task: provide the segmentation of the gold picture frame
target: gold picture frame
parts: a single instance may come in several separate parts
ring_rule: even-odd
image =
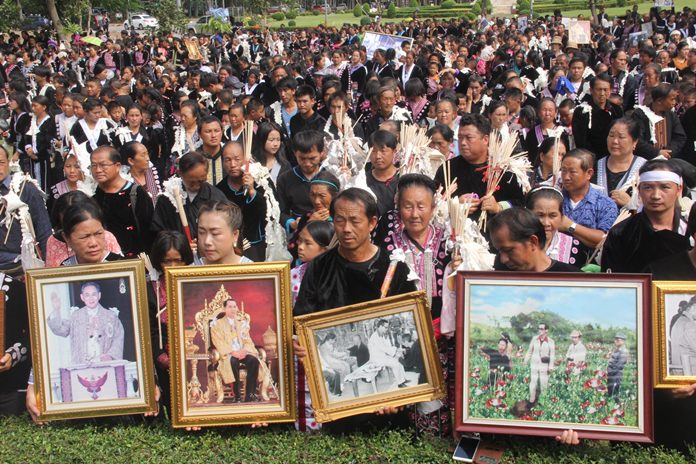
[[[354,415],[374,412],[384,407],[396,407],[444,398],[445,387],[434,335],[430,311],[424,292],[420,291],[296,317],[295,326],[300,344],[308,350],[304,363],[316,419],[319,422],[327,422]],[[351,371],[347,372],[329,360],[329,351],[339,356],[341,352],[340,343],[346,346],[348,336],[353,339],[348,352],[357,354],[354,366],[351,359],[346,361]],[[411,370],[406,370],[406,358],[413,349],[419,349],[422,363],[415,379]],[[398,344],[402,350],[403,360],[401,368],[391,358],[400,358],[389,346],[396,348]],[[367,340],[368,354],[360,363],[360,342]],[[379,345],[385,346],[394,354],[384,357]],[[408,348],[404,334],[409,334],[408,343],[413,343]],[[397,383],[405,377],[405,383]]]
[[[679,334],[692,323],[696,329],[696,322],[685,316],[681,315],[680,306],[696,295],[696,284],[692,281],[652,281],[652,312],[654,367],[654,378],[655,388],[671,389],[696,382],[696,350],[690,355],[688,346],[672,347],[673,338],[681,338]],[[679,342],[674,339],[675,345]]]
[[[28,270],[26,278],[35,391],[40,420],[46,421],[148,413],[156,412],[155,388],[144,264],[140,260],[125,260],[116,262]]]
[[[252,424],[259,422],[275,423],[295,421],[296,407],[292,342],[292,310],[290,288],[290,264],[286,262],[271,262],[237,265],[218,265],[166,268],[167,302],[171,365],[172,427],[195,427]],[[232,358],[243,349],[251,358],[236,362],[237,376]],[[226,302],[231,299],[236,303],[235,317],[226,313]],[[247,373],[253,368],[257,373],[251,382]],[[235,328],[233,337],[231,328],[227,333],[225,323]],[[240,348],[234,348],[234,343],[241,343]]]

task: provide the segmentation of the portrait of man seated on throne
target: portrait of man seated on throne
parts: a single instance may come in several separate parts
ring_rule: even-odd
[[[228,282],[222,285],[218,282],[185,284],[185,295],[192,301],[200,301],[199,297],[203,295],[204,305],[197,311],[187,310],[195,325],[187,331],[186,348],[186,387],[189,405],[193,407],[238,406],[247,406],[279,403],[279,397],[277,381],[278,357],[275,311],[272,300],[273,292],[269,286],[268,298],[263,291],[264,282],[242,283]],[[248,312],[245,307],[254,309]]]
[[[241,314],[236,301],[228,298],[223,304],[224,316],[216,320],[213,324],[211,330],[212,343],[220,355],[218,371],[225,385],[232,385],[234,393],[234,402],[248,402],[257,401],[256,391],[257,383],[264,381],[264,373],[259,370],[259,354],[250,335],[250,322],[249,317]],[[246,385],[244,399],[241,395],[240,367],[242,363],[246,369]],[[269,397],[262,388],[261,393],[264,400],[268,401]]]

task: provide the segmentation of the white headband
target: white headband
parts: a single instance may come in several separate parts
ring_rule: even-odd
[[[650,171],[640,174],[639,181],[640,183],[645,182],[665,182],[663,181],[673,182],[678,185],[682,185],[682,178],[677,174],[671,171],[661,170],[653,170],[655,171]]]

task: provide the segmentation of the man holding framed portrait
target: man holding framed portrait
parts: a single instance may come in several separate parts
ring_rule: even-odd
[[[378,221],[378,207],[375,199],[369,192],[356,188],[350,188],[338,194],[331,206],[331,215],[334,223],[338,246],[321,255],[308,265],[293,312],[295,316],[299,316],[378,299],[390,295],[399,295],[417,290],[414,283],[408,280],[408,268],[404,262],[390,263],[389,255],[371,242],[370,236]],[[303,363],[308,351],[295,340],[294,345],[295,354]],[[381,408],[378,413],[398,413],[398,408]],[[358,292],[353,290],[362,289]]]
[[[372,194],[357,188],[350,188],[340,193],[333,202],[330,213],[334,223],[338,246],[317,258],[308,265],[293,312],[297,316],[376,299],[389,295],[397,295],[417,290],[415,285],[407,279],[408,269],[405,263],[399,261],[395,266],[390,281],[386,281],[390,263],[389,256],[377,246],[371,243],[370,236],[377,224],[378,216],[377,204]]]

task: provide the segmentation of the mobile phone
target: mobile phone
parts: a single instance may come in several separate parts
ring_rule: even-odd
[[[479,446],[480,442],[480,438],[472,436],[462,436],[453,454],[452,459],[459,462],[469,463],[473,463],[474,457]]]

